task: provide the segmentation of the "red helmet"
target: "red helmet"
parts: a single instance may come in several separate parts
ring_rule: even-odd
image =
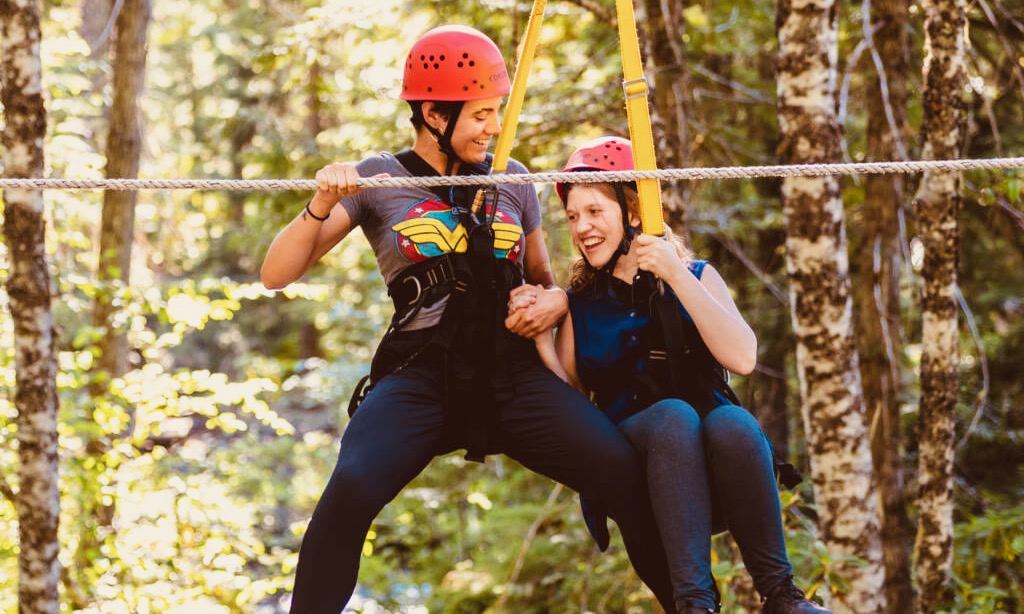
[[[474,100],[507,95],[510,90],[510,81],[504,59],[496,44],[483,33],[471,27],[460,25],[445,25],[430,30],[414,43],[407,57],[403,77],[402,100],[458,101]]]
[[[570,156],[562,172],[581,171],[624,171],[633,170],[634,166],[631,142],[627,139],[616,136],[604,136],[588,141],[576,149]],[[567,187],[566,183],[558,182],[555,187],[560,198],[565,202]]]

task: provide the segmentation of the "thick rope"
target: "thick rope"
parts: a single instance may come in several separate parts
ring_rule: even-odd
[[[952,160],[814,164],[666,169],[640,171],[570,172],[544,172],[538,173],[424,177],[362,177],[357,184],[363,187],[420,187],[546,183],[592,183],[630,181],[649,179],[681,181],[767,177],[825,176],[855,174],[912,173],[927,171],[954,172],[983,169],[1024,168],[1024,157]],[[175,189],[257,191],[316,191],[318,182],[308,179],[287,180],[185,179],[91,179],[0,178],[0,189],[43,189],[170,190]]]

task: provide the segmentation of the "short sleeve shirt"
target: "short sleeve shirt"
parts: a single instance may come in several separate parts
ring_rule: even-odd
[[[450,207],[426,187],[384,187],[369,189],[341,201],[354,227],[359,226],[367,238],[376,257],[378,267],[386,283],[390,282],[406,267],[449,252],[465,252],[467,247],[467,233]],[[494,214],[495,258],[508,258],[522,268],[525,251],[526,236],[541,225],[539,203],[533,184],[503,184],[498,186],[499,196]],[[411,173],[391,153],[382,153],[359,162],[356,166],[360,176],[367,177],[385,173],[393,177],[412,177]],[[423,328],[438,323],[445,304],[443,300],[423,310],[404,329]],[[507,172],[520,174],[528,172],[522,164],[511,160]]]

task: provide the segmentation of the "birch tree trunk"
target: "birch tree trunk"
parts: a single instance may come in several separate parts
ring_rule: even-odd
[[[681,0],[643,0],[641,9],[644,15],[638,15],[638,22],[644,24],[647,34],[645,38],[648,68],[647,73],[652,83],[653,98],[649,104],[659,168],[687,168],[690,164],[689,105],[690,77],[684,46],[685,27],[682,16],[683,6]],[[690,182],[664,182],[661,187],[667,222],[690,245]]]
[[[864,614],[885,610],[878,512],[854,337],[844,214],[837,177],[785,179],[781,187],[786,228],[787,269],[805,428],[822,538],[833,555],[854,555],[867,565],[837,564],[834,570],[849,583],[849,590],[831,600],[834,612]],[[836,7],[832,0],[779,0],[777,20],[779,47],[778,105],[781,137],[779,152],[784,163],[835,163],[839,153],[839,128],[836,115],[837,42]]]
[[[23,614],[57,614],[59,607],[58,521],[59,513],[56,362],[49,276],[45,248],[44,200],[40,191],[8,189],[4,193],[4,232],[10,264],[6,285],[15,335],[17,433],[19,464],[19,490],[15,502],[19,525],[19,611]],[[42,178],[44,169],[43,146],[46,130],[46,116],[42,88],[40,50],[40,8],[37,0],[0,0],[0,101],[4,107],[5,125],[0,141],[6,177]]]
[[[915,548],[916,562],[915,573],[919,591],[918,612],[935,612],[947,605],[952,596],[951,575],[953,532],[953,483],[954,433],[959,354],[957,328],[956,274],[959,245],[958,211],[960,203],[960,174],[951,172],[925,172],[915,198],[920,237],[924,248],[922,303],[922,351],[919,429],[919,519]],[[965,105],[963,95],[966,78],[966,12],[964,0],[925,0],[922,4],[925,16],[924,117],[922,136],[924,159],[953,159],[959,157],[964,135]]]
[[[900,327],[900,287],[901,249],[900,218],[905,196],[905,180],[902,174],[872,174],[864,177],[863,244],[857,251],[860,275],[855,284],[859,328],[858,345],[865,406],[872,435],[872,450],[881,503],[881,530],[887,611],[893,614],[904,614],[913,610],[913,590],[910,574],[911,528],[906,508],[900,411],[902,337]],[[905,141],[909,46],[907,32],[909,9],[907,0],[872,0],[866,32],[874,32],[872,54],[865,69],[868,74],[867,127],[867,157],[869,161],[887,161],[907,159]]]

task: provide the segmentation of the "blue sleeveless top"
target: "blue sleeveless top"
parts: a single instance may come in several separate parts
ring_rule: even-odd
[[[577,373],[585,387],[593,393],[596,402],[611,420],[616,423],[645,408],[644,402],[635,384],[637,374],[645,371],[650,363],[649,355],[640,347],[645,329],[651,321],[650,306],[647,299],[648,291],[639,291],[642,296],[633,296],[637,292],[636,283],[632,284],[608,276],[582,291],[569,291],[569,306],[573,324]],[[696,260],[690,263],[690,271],[699,279],[708,261]],[[679,307],[687,321],[693,321],[680,302]],[[719,402],[723,400],[716,392]]]

